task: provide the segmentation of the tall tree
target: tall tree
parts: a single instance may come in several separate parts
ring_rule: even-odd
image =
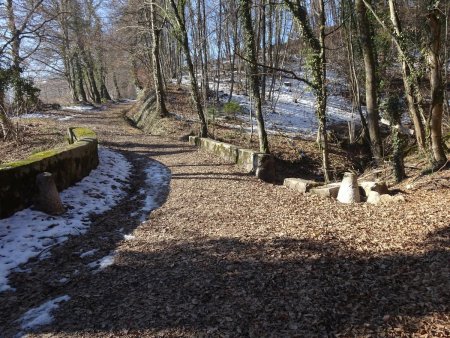
[[[323,0],[319,0],[319,37],[315,36],[313,29],[308,19],[308,14],[306,9],[299,1],[283,0],[296,20],[300,28],[301,35],[304,39],[306,44],[310,50],[311,64],[311,70],[313,81],[308,83],[314,92],[315,98],[315,108],[318,121],[318,125],[319,147],[322,153],[322,164],[325,181],[329,182],[329,173],[330,169],[327,128],[326,110],[327,104],[326,71],[325,36],[325,27],[326,23],[325,10],[325,5]]]
[[[372,155],[376,165],[381,163],[382,157],[382,146],[379,128],[379,115],[377,99],[378,99],[377,88],[376,63],[375,51],[373,43],[374,37],[370,22],[367,15],[367,10],[363,1],[364,0],[355,0],[355,4],[358,24],[359,36],[364,59],[365,77],[366,106],[367,112],[367,119]]]
[[[251,0],[241,0],[242,16],[244,31],[244,35],[246,55],[248,63],[248,68],[250,79],[250,85],[252,94],[255,104],[255,111],[258,128],[259,147],[261,152],[266,154],[270,153],[269,146],[262,113],[262,105],[261,94],[260,77],[258,71],[258,67],[255,42],[255,37],[252,20],[251,11]]]
[[[165,93],[163,83],[163,79],[160,58],[160,40],[162,29],[165,20],[164,18],[162,23],[157,23],[157,16],[156,7],[153,1],[149,2],[150,25],[152,40],[152,50],[153,72],[154,88],[155,88],[157,108],[158,114],[163,117],[167,116],[168,112],[165,103]]]
[[[175,34],[183,49],[186,59],[186,61],[190,77],[191,87],[191,94],[201,123],[200,136],[203,137],[207,137],[208,131],[206,120],[201,100],[201,97],[195,72],[190,52],[189,41],[186,24],[186,16],[185,12],[186,8],[186,0],[178,0],[176,3],[175,0],[170,0],[170,4],[173,12],[174,21],[176,29],[176,33]]]
[[[402,67],[402,74],[406,98],[410,114],[411,117],[414,123],[415,133],[418,145],[424,152],[426,146],[425,127],[422,120],[420,111],[422,108],[422,98],[418,96],[420,89],[412,69],[410,69],[410,62],[406,59],[408,54],[405,47],[403,49],[401,43],[403,39],[403,31],[399,16],[398,15],[396,1],[394,0],[389,0],[390,17],[398,43],[396,44]]]
[[[429,11],[427,16],[430,32],[430,39],[427,56],[427,59],[430,70],[431,98],[430,112],[429,114],[430,124],[431,142],[433,154],[433,164],[435,168],[438,168],[447,162],[442,139],[442,120],[444,104],[444,92],[442,76],[442,69],[440,56],[442,39],[442,23],[440,19],[440,12],[438,8],[434,8]]]

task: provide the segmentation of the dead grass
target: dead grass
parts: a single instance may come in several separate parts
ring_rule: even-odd
[[[23,159],[35,153],[57,147],[62,146],[65,142],[65,134],[57,127],[55,127],[53,123],[48,124],[47,121],[43,121],[39,119],[28,119],[19,121],[20,139],[18,142],[14,141],[7,141],[0,139],[0,164],[11,162]]]

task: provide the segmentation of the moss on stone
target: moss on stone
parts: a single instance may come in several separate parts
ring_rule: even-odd
[[[96,133],[88,128],[80,127],[71,128],[78,142],[73,144],[69,144],[63,147],[59,148],[55,148],[43,151],[33,154],[27,158],[22,160],[6,163],[0,165],[0,170],[15,168],[33,163],[39,161],[43,159],[52,157],[65,151],[77,148],[86,144],[86,143],[83,139],[96,139]]]
[[[53,173],[55,178],[55,182],[59,191],[65,189],[89,174],[92,169],[96,168],[99,163],[97,149],[98,143],[94,132],[86,128],[73,128],[72,133],[77,142],[62,147],[46,150],[32,155],[26,159],[0,165],[0,181],[2,189],[0,189],[0,218],[8,217],[15,212],[31,205],[33,194],[35,190],[35,178],[37,174],[46,171]]]
[[[74,127],[76,128],[71,128],[73,135],[77,138],[75,139],[80,140],[84,138],[92,138],[96,139],[97,137],[95,132],[88,128],[80,127]]]

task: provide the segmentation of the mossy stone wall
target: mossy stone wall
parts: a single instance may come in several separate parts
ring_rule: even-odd
[[[128,119],[137,127],[148,133],[152,130],[154,123],[160,118],[156,111],[156,97],[154,91],[146,90],[138,97],[138,101],[133,107],[127,114]]]
[[[0,218],[4,218],[9,216],[18,211],[30,206],[33,202],[33,198],[36,191],[35,179],[38,174],[44,172],[49,172],[53,174],[58,190],[60,191],[74,184],[89,174],[91,170],[96,168],[99,162],[98,153],[98,143],[96,135],[93,131],[87,128],[69,128],[69,144],[64,147],[37,153],[24,160],[0,165]]]
[[[262,154],[256,151],[248,149],[239,148],[231,144],[221,142],[207,138],[202,138],[195,136],[189,136],[189,142],[191,145],[195,145],[202,149],[215,154],[226,160],[236,164],[242,168],[245,172],[250,173],[255,173],[258,165],[258,159]]]

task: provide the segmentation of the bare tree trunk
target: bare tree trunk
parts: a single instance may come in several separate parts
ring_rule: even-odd
[[[320,143],[320,149],[322,152],[322,159],[325,183],[330,181],[329,172],[329,158],[327,126],[326,125],[327,90],[326,83],[326,56],[325,52],[326,48],[325,43],[325,27],[326,21],[324,0],[320,0],[319,4],[320,8],[319,18],[320,22],[320,33],[319,38],[320,48],[320,52],[319,56],[320,60],[320,74],[316,77],[321,80],[317,84],[320,92],[316,95],[318,116],[319,124],[319,135],[322,135],[323,139]]]
[[[168,116],[168,112],[165,103],[165,94],[163,84],[163,80],[159,53],[160,51],[160,43],[161,29],[157,27],[156,20],[155,10],[155,6],[152,1],[150,4],[150,20],[152,40],[153,75],[154,81],[158,114],[162,117]]]
[[[327,100],[326,77],[325,32],[325,27],[326,21],[325,14],[324,1],[320,0],[319,5],[319,39],[314,35],[313,30],[308,20],[308,14],[305,8],[297,3],[289,0],[284,0],[299,25],[302,36],[309,47],[310,47],[312,60],[311,64],[313,80],[312,89],[316,97],[315,105],[318,122],[319,147],[322,153],[322,163],[325,181],[328,182],[330,169],[329,164],[329,157],[328,142],[326,130],[326,114]]]
[[[201,124],[200,137],[208,137],[208,132],[207,125],[201,101],[201,97],[198,86],[196,75],[194,71],[194,67],[191,56],[190,52],[188,35],[187,35],[185,15],[185,3],[183,2],[177,5],[174,0],[170,0],[170,3],[173,10],[174,14],[179,30],[178,35],[180,43],[186,57],[186,61],[190,77],[191,87],[191,93]]]
[[[266,0],[262,0],[261,3],[261,20],[260,24],[261,28],[261,33],[262,51],[261,49],[262,57],[262,63],[265,67],[266,63],[266,4]],[[261,80],[261,94],[262,102],[264,103],[266,99],[266,71],[264,68],[262,73]]]
[[[379,129],[379,116],[377,100],[377,88],[376,67],[376,63],[372,38],[373,34],[371,31],[369,19],[368,19],[365,5],[362,0],[355,0],[356,13],[358,18],[359,34],[364,60],[366,84],[366,96],[367,118],[372,155],[376,165],[380,164],[382,157],[382,152],[381,139]]]
[[[74,61],[76,65],[75,69],[76,71],[74,75],[74,76],[77,80],[77,90],[80,95],[83,102],[88,102],[86,92],[84,88],[83,77],[83,73],[78,54],[74,54]]]
[[[258,128],[258,132],[260,152],[268,154],[270,153],[267,135],[265,130],[264,121],[262,114],[262,107],[260,87],[260,77],[259,79],[255,43],[255,39],[251,15],[251,0],[241,0],[241,5],[243,18],[244,34],[246,54],[248,61],[248,67],[250,78],[250,85],[255,104],[255,109]]]
[[[441,166],[447,162],[447,160],[443,146],[442,131],[443,104],[444,94],[440,56],[439,56],[441,45],[441,24],[438,10],[434,9],[428,13],[427,17],[431,35],[430,45],[427,59],[430,70],[431,98],[430,117],[431,144],[434,162],[434,166],[437,167]]]
[[[233,29],[233,37],[232,35],[233,42],[233,46],[231,51],[230,49],[231,55],[230,67],[231,71],[231,79],[230,90],[228,102],[232,100],[235,82],[235,72],[236,58],[236,54],[238,50],[239,45],[237,41],[238,37],[238,23],[237,19],[238,15],[235,0],[231,0],[230,3],[231,7],[230,8],[231,14],[230,16]]]
[[[115,98],[116,100],[120,100],[121,98],[121,94],[117,79],[116,73],[113,73],[113,81],[116,93],[116,97]]]
[[[348,59],[349,67],[349,73],[350,83],[352,91],[353,100],[356,105],[360,118],[362,126],[362,136],[365,142],[369,133],[367,123],[362,111],[360,86],[357,74],[356,68],[355,55],[353,45],[352,29],[353,25],[353,13],[350,13],[350,23],[348,29],[345,30],[346,34]]]
[[[221,61],[222,53],[221,55],[222,34],[222,0],[219,0],[219,11],[218,22],[216,26],[217,36],[217,52],[216,73],[216,81],[217,79],[216,91],[215,96],[216,102],[219,102],[219,98],[220,76],[220,71]]]
[[[416,138],[419,148],[424,152],[426,147],[425,129],[418,110],[417,104],[414,93],[415,91],[413,83],[413,79],[411,79],[411,71],[406,61],[403,57],[399,57],[401,58],[403,81],[405,89],[405,93],[411,118],[413,119],[414,126]],[[390,16],[394,29],[397,38],[400,38],[402,34],[402,30],[399,18],[398,18],[395,0],[389,0]],[[399,51],[400,56],[402,51]]]
[[[21,76],[21,68],[20,47],[21,43],[20,32],[17,28],[16,23],[16,19],[13,6],[13,0],[6,0],[6,6],[8,21],[8,28],[10,31],[12,36],[11,49],[11,59],[12,61],[11,72],[13,80],[14,94],[14,105],[15,109],[23,109],[23,93],[21,83],[19,80]]]

